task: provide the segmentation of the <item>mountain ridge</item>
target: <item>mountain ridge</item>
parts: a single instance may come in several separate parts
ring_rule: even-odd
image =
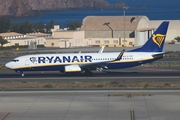
[[[38,11],[57,11],[71,9],[119,9],[123,8],[124,5],[125,7],[125,3],[120,2],[115,4],[110,4],[105,0],[50,0],[52,1],[46,0],[9,0],[3,1],[5,0],[0,0],[0,16],[9,16],[16,17],[33,16]]]

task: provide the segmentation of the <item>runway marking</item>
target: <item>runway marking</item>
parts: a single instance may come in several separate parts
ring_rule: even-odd
[[[2,120],[4,120],[9,116],[10,112],[6,114]]]
[[[180,71],[180,70],[174,69],[164,69],[152,68],[149,68],[145,69],[142,70],[150,70],[155,71],[153,70],[160,71]]]
[[[108,96],[125,96],[129,98],[132,98],[132,96],[137,96],[135,97],[142,96],[151,96],[151,94],[134,94],[128,93],[126,94],[108,94]]]
[[[131,120],[135,120],[135,115],[134,110],[130,110]]]

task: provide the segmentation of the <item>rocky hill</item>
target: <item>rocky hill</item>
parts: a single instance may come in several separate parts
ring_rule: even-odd
[[[125,4],[123,3],[119,3],[112,5],[107,2],[105,1],[107,0],[0,0],[0,16],[12,16],[16,17],[25,16],[29,16],[34,15],[35,11],[56,11],[70,9],[118,9],[122,8]]]

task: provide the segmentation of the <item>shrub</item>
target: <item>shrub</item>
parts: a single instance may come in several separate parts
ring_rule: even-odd
[[[53,85],[49,84],[47,84],[43,87],[46,88],[53,88]]]
[[[167,83],[166,84],[165,82],[164,87],[171,87],[171,84]]]
[[[112,85],[116,85],[120,83],[117,81],[111,81],[110,84]]]
[[[102,88],[104,86],[102,84],[98,84],[97,87]]]
[[[145,84],[144,88],[146,88],[150,87],[150,84]]]

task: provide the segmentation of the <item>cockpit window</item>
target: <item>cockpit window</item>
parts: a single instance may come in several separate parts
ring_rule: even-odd
[[[20,61],[18,59],[14,59],[10,61],[16,62]]]

